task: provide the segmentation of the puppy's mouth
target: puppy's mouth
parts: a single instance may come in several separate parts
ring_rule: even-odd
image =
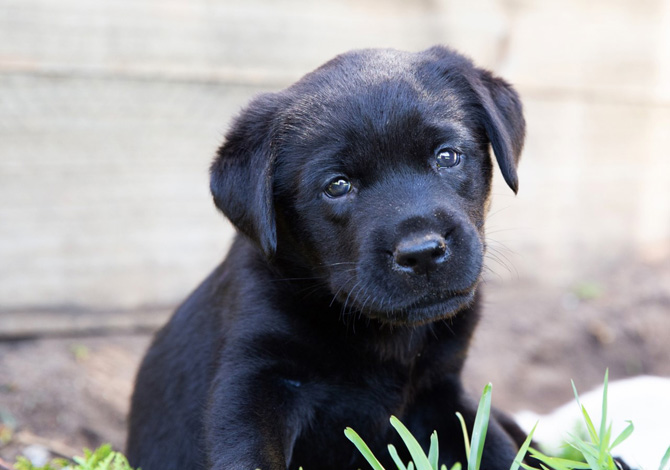
[[[473,303],[477,286],[437,297],[422,298],[405,303],[370,302],[362,307],[359,312],[370,318],[375,319],[383,323],[398,325],[418,325],[449,318]]]
[[[475,293],[475,288],[470,290],[452,294],[450,296],[437,299],[422,300],[411,303],[406,306],[400,306],[384,313],[384,318],[378,318],[381,320],[389,323],[418,325],[424,323],[448,318],[470,305],[474,299]]]

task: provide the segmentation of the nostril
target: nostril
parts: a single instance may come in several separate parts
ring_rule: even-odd
[[[414,236],[403,239],[397,245],[393,253],[395,263],[404,270],[409,270],[415,273],[427,273],[436,269],[440,264],[446,260],[448,251],[447,245],[445,239],[437,233],[430,233],[422,236]]]
[[[398,262],[401,266],[408,267],[412,268],[418,264],[417,259],[411,256],[403,256],[401,255],[396,257],[396,258]]]

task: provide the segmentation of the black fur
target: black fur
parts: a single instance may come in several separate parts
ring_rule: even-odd
[[[185,302],[156,337],[140,369],[132,402],[127,452],[131,463],[147,470],[184,469],[364,469],[368,465],[342,433],[348,425],[358,431],[388,468],[392,468],[385,444],[402,448],[387,419],[396,414],[425,445],[433,429],[439,431],[441,463],[465,462],[461,430],[454,412],[460,411],[471,427],[477,404],[462,390],[460,374],[478,317],[478,288],[485,247],[484,220],[487,212],[493,166],[489,152],[490,144],[507,183],[516,192],[518,184],[516,170],[525,135],[520,99],[508,84],[450,50],[437,47],[418,53],[378,50],[353,51],[334,59],[282,92],[258,96],[236,119],[211,168],[211,187],[216,205],[240,231],[226,259]],[[513,422],[496,412],[488,432],[482,469],[508,469],[523,435]],[[324,192],[331,180],[346,176],[353,189],[343,197],[328,197]],[[437,166],[436,154],[445,147],[459,152],[463,158],[454,167]]]

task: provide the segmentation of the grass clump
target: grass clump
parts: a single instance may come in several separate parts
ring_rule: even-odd
[[[417,440],[403,424],[395,416],[391,416],[390,422],[403,441],[413,459],[406,464],[402,461],[393,445],[388,446],[389,452],[398,470],[458,470],[462,470],[462,463],[456,463],[449,469],[444,465],[438,467],[439,453],[439,442],[436,430],[431,435],[428,455],[426,455]],[[490,416],[492,389],[492,385],[488,384],[484,389],[479,404],[471,438],[468,435],[466,425],[462,414],[456,413],[462,426],[467,460],[467,470],[479,470]],[[381,464],[361,437],[352,428],[347,428],[344,432],[346,437],[355,445],[374,470],[385,470]],[[518,470],[530,444],[534,430],[533,429],[519,451],[510,470]]]
[[[597,428],[586,409],[580,402],[576,387],[572,384],[576,400],[580,408],[587,432],[585,436],[569,434],[565,445],[569,446],[568,458],[551,457],[529,446],[537,424],[533,428],[526,440],[519,450],[509,470],[539,470],[523,462],[527,453],[541,463],[539,465],[542,470],[621,470],[620,464],[612,457],[612,451],[633,433],[634,427],[630,420],[624,430],[615,437],[612,432],[612,424],[607,422],[608,371],[604,379],[601,420]],[[391,423],[407,447],[413,460],[406,464],[400,459],[396,450],[391,444],[387,447],[398,470],[461,470],[462,466],[459,462],[448,469],[445,464],[438,468],[438,439],[436,431],[431,436],[429,451],[427,457],[418,442],[397,418],[391,416]],[[477,412],[471,439],[468,435],[467,428],[462,415],[456,413],[461,424],[465,445],[467,461],[467,470],[479,470],[486,433],[490,416],[491,398],[491,383],[484,388]],[[385,470],[366,444],[354,430],[348,427],[344,433],[354,444],[370,464],[374,470]],[[670,446],[660,462],[658,470],[670,470]]]
[[[576,451],[582,459],[576,460],[549,457],[534,449],[529,450],[532,456],[556,470],[590,469],[595,470],[619,470],[619,466],[612,456],[612,451],[630,436],[634,430],[633,423],[629,421],[625,429],[616,437],[612,437],[612,424],[607,422],[608,371],[604,379],[601,421],[597,429],[586,408],[581,404],[575,384],[572,382],[573,391],[578,405],[579,405],[588,435],[587,439],[574,434],[570,434],[566,444]]]
[[[19,457],[14,466],[16,470],[119,470],[133,470],[126,458],[122,453],[113,451],[109,444],[105,444],[93,451],[84,448],[84,456],[73,457],[73,463],[65,459],[56,459],[43,466],[39,467],[34,466],[29,460],[24,457]]]

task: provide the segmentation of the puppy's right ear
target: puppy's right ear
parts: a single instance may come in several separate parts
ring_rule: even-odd
[[[258,96],[234,122],[210,169],[210,187],[215,204],[236,227],[239,231],[255,242],[269,259],[276,253],[277,240],[273,198],[274,165],[276,158],[272,143],[275,124],[276,106],[271,94]]]

